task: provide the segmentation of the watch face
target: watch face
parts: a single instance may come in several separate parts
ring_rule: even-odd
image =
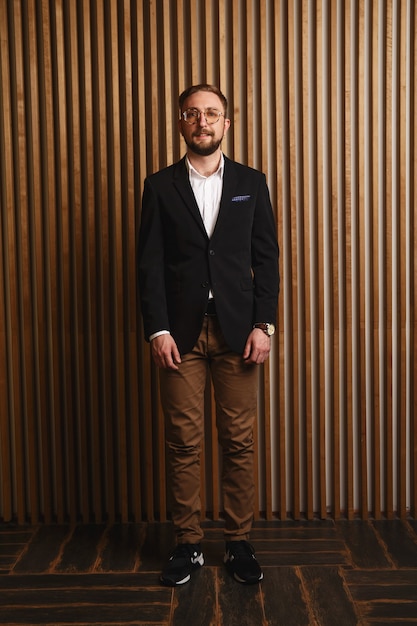
[[[269,336],[273,335],[275,332],[275,328],[274,324],[268,323],[266,326],[266,331]]]

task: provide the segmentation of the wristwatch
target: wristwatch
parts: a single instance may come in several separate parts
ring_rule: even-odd
[[[274,324],[266,322],[264,323],[255,323],[252,328],[257,328],[262,330],[266,335],[271,336],[275,333],[275,328]]]

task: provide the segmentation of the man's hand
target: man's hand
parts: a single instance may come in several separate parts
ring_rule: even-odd
[[[163,369],[170,369],[177,370],[181,360],[177,346],[173,338],[170,334],[162,334],[151,340],[151,349],[154,362],[159,367]]]
[[[254,328],[248,337],[243,354],[244,361],[248,364],[260,364],[265,362],[269,355],[271,347],[271,338],[264,333],[261,329]]]

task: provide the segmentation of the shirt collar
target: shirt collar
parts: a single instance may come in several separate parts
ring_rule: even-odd
[[[212,176],[218,176],[221,178],[223,177],[224,167],[224,156],[222,152],[221,154],[219,166],[215,172],[208,177],[202,175],[194,168],[189,160],[188,156],[185,157],[185,161],[188,172],[190,176],[199,177],[197,178],[204,179],[209,178]]]

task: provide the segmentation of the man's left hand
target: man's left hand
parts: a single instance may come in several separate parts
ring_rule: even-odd
[[[248,364],[260,364],[265,362],[269,355],[271,347],[271,338],[264,333],[261,329],[254,328],[248,337],[243,354],[244,361]]]

